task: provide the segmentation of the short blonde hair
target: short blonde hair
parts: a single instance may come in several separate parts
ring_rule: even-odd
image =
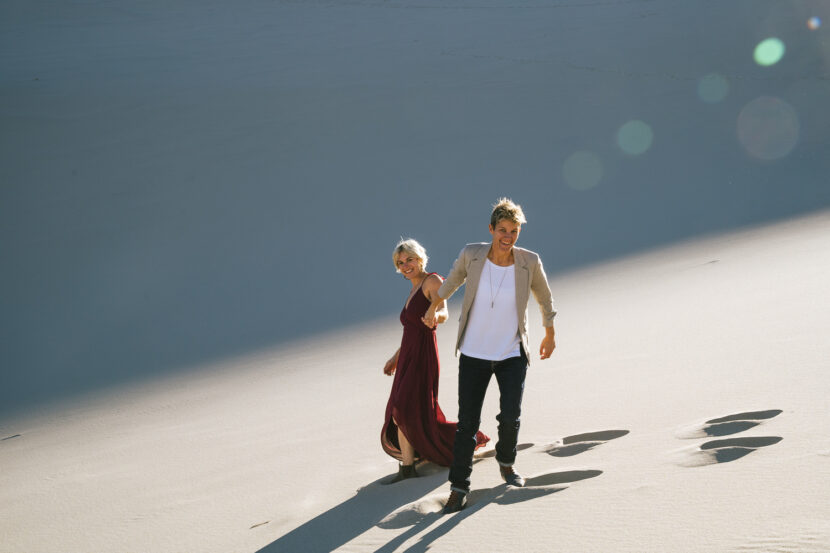
[[[420,269],[425,272],[427,266],[428,258],[425,248],[420,243],[413,239],[409,238],[406,239],[402,238],[393,250],[393,263],[397,272],[399,272],[397,264],[399,254],[404,252],[413,255],[418,258]]]
[[[493,207],[493,210],[491,214],[490,225],[494,228],[500,220],[506,219],[519,225],[524,224],[527,222],[521,207],[508,198],[499,198]]]

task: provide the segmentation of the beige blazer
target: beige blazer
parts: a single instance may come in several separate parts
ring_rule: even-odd
[[[521,341],[529,362],[529,342],[527,330],[527,308],[531,291],[539,305],[544,327],[551,327],[556,313],[547,279],[539,256],[534,252],[514,246],[513,250],[515,263],[516,301]],[[445,281],[439,289],[438,293],[441,298],[448,299],[462,284],[466,283],[459,322],[456,350],[457,355],[467,324],[469,315],[491,243],[475,243],[464,246]]]

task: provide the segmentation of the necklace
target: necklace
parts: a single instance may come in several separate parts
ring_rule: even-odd
[[[507,270],[503,271],[501,279],[497,288],[494,295],[493,291],[492,272],[492,261],[488,266],[488,274],[489,278],[490,288],[491,310],[494,308],[494,303],[497,298],[499,292],[506,276]]]

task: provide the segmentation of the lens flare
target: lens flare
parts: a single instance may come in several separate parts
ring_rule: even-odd
[[[644,122],[639,120],[633,120],[624,124],[619,130],[617,134],[617,142],[620,148],[629,155],[639,155],[644,153],[651,147],[653,140],[653,132],[650,126]]]
[[[764,96],[756,99],[747,104],[740,112],[737,123],[737,129],[739,141],[751,156],[765,160],[773,160],[781,158],[790,153],[797,144],[799,137],[799,121],[797,113],[793,107],[785,101],[778,98]]]
[[[757,45],[754,51],[754,58],[757,63],[762,66],[770,66],[779,62],[784,55],[786,49],[784,43],[778,38],[772,37],[764,40]]]
[[[729,90],[729,85],[725,77],[715,73],[712,73],[701,78],[698,83],[697,90],[698,95],[701,100],[707,103],[717,103],[723,101],[727,95]]]
[[[809,18],[807,22],[807,27],[811,30],[818,30],[821,26],[822,22],[820,18],[816,16],[812,16],[814,17]]]
[[[588,151],[577,151],[567,158],[563,165],[563,177],[568,186],[576,190],[584,191],[595,187],[599,182],[603,175],[603,168],[600,158],[592,152]]]

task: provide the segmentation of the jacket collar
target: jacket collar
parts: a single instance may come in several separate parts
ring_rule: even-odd
[[[490,249],[491,243],[480,243],[480,247],[475,252],[473,256],[473,261],[479,262],[483,265]],[[515,265],[522,268],[527,268],[527,260],[523,249],[515,246],[513,247],[514,261]]]

